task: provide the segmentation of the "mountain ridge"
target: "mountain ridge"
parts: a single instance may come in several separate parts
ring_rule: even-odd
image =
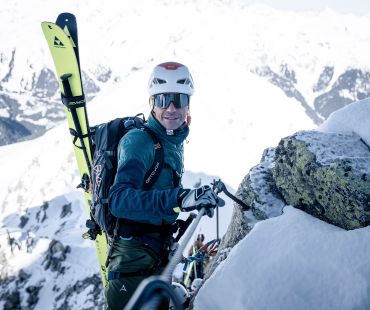
[[[282,78],[269,81],[289,95],[286,91],[287,80],[300,94],[295,97],[317,125],[333,111],[351,102],[362,99],[369,93],[369,89],[359,94],[351,85],[329,88],[345,74],[352,83],[368,84],[370,63],[364,51],[368,48],[369,36],[361,30],[369,27],[369,18],[336,13],[328,10],[318,13],[303,13],[283,12],[263,6],[247,6],[241,1],[203,1],[195,2],[183,1],[152,3],[145,1],[128,6],[116,4],[101,11],[96,3],[88,6],[81,4],[61,4],[50,6],[43,0],[37,0],[32,4],[14,5],[13,1],[6,1],[0,18],[14,31],[0,30],[5,43],[0,50],[0,115],[8,120],[0,120],[1,128],[0,145],[37,137],[64,119],[63,108],[60,102],[51,60],[38,24],[44,19],[51,19],[67,8],[76,14],[79,23],[81,64],[84,72],[84,86],[89,98],[95,97],[101,87],[119,80],[125,81],[132,70],[147,70],[156,62],[176,58],[192,64],[194,75],[208,75],[209,84],[217,85],[217,77],[228,76],[242,77],[246,72],[257,72],[267,66],[270,72]],[[325,93],[311,90],[327,67],[333,68],[331,81]],[[24,32],[17,22],[17,18],[22,18],[25,26],[31,32]],[[47,14],[34,9],[44,5],[50,8]],[[363,77],[350,76],[352,70],[364,72]],[[239,64],[231,73],[228,67],[231,61]],[[157,11],[168,19],[158,20],[153,13]],[[286,72],[294,72],[295,81],[287,79]],[[330,98],[342,103],[337,105],[327,104]],[[289,66],[289,71],[281,72],[281,68]],[[131,25],[135,25],[135,31],[130,31]],[[229,86],[232,80],[223,83]],[[27,130],[19,130],[21,125]],[[212,61],[217,57],[219,62]]]

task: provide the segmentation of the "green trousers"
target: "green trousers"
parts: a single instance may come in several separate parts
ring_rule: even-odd
[[[128,302],[141,282],[147,277],[154,274],[158,274],[164,269],[162,268],[156,269],[159,263],[159,259],[155,252],[142,244],[126,240],[118,240],[113,242],[111,257],[108,268],[108,271],[131,274],[128,276],[123,276],[117,279],[109,280],[105,290],[105,310],[122,310]],[[140,271],[148,271],[148,275],[131,275]]]

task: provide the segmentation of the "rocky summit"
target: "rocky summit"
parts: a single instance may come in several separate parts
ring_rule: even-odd
[[[256,223],[282,214],[285,205],[291,205],[304,211],[309,214],[326,222],[348,230],[364,227],[370,225],[370,148],[360,136],[355,133],[334,133],[315,131],[301,131],[297,133],[282,139],[276,148],[269,148],[264,151],[260,163],[251,169],[240,184],[236,195],[250,207],[247,211],[235,203],[233,216],[227,231],[223,238],[216,258],[211,263],[207,271],[206,278],[210,276],[222,260],[226,258],[233,247],[251,231]]]
[[[368,147],[357,134],[342,134],[326,133],[315,131],[304,131],[283,139],[276,148],[275,163],[272,173],[279,192],[287,203],[327,222],[348,230],[368,226],[370,222],[370,152]]]

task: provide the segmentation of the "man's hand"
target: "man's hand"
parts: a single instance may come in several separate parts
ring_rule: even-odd
[[[214,213],[214,208],[217,206],[225,206],[225,201],[217,196],[215,192],[211,188],[210,186],[203,186],[196,189],[181,189],[178,194],[178,206],[180,211],[187,212],[197,209],[198,210],[205,208],[206,214],[210,217],[212,217]]]

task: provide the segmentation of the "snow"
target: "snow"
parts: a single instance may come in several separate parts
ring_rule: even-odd
[[[257,223],[249,234],[232,249],[227,259],[222,262],[211,277],[203,286],[196,297],[194,309],[198,310],[215,309],[231,309],[235,310],[254,309],[318,310],[331,309],[370,309],[370,264],[368,258],[370,254],[370,227],[347,231],[319,220],[291,206],[285,206],[283,215]],[[364,140],[369,139],[370,121],[361,117],[369,114],[369,98],[355,103],[335,112],[319,129],[323,131],[341,133],[359,132]],[[338,147],[337,140],[324,142],[332,148]]]
[[[201,288],[196,299],[194,309],[231,309],[235,310],[254,309],[284,309],[288,310],[335,309],[370,309],[369,283],[370,267],[368,258],[370,254],[370,227],[349,231],[325,223],[305,213],[290,206],[285,206],[283,215],[257,223],[251,232],[233,248],[228,257],[218,268],[209,280]]]
[[[370,99],[369,98],[359,101],[354,105],[347,106],[342,109],[331,114],[326,122],[317,129],[324,132],[345,133],[349,133],[353,132],[357,134],[365,141],[368,146],[370,146],[370,133],[369,128],[370,124],[370,120],[368,116],[370,112]]]
[[[359,173],[367,173],[368,169],[367,165],[369,156],[369,148],[358,135],[352,132],[344,134],[342,133],[319,133],[314,131],[306,132],[308,131],[303,131],[296,134],[296,139],[302,139],[308,146],[308,148],[316,157],[317,162],[324,165],[330,165],[334,163],[337,158],[345,158],[356,161],[356,171]]]

